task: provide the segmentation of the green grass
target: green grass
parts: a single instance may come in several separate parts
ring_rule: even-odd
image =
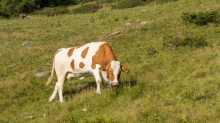
[[[144,6],[121,10],[100,11],[92,14],[60,15],[52,17],[36,16],[22,20],[15,19],[7,20],[0,20],[0,99],[0,122],[61,122],[75,120],[83,122],[138,122],[219,122],[220,110],[219,78],[220,70],[220,57],[219,53],[220,47],[220,26],[210,23],[204,26],[198,26],[194,24],[186,24],[181,18],[182,12],[201,12],[219,10],[220,6],[220,2],[215,0],[181,0],[177,2],[171,2],[160,4],[151,3]],[[48,87],[45,86],[50,73],[40,78],[34,76],[37,72],[48,71],[53,67],[45,63],[52,63],[53,56],[56,50],[63,47],[72,47],[95,41],[106,41],[111,45],[116,56],[123,66],[129,67],[132,71],[130,74],[122,73],[119,88],[108,88],[105,81],[102,87],[102,95],[95,95],[96,86],[94,76],[81,80],[68,80],[64,86],[64,103],[60,103],[57,96],[53,102],[47,102],[53,91],[56,80],[56,76]],[[206,39],[208,46],[198,48],[189,46],[175,47],[163,47],[163,37],[169,35],[183,37],[190,34],[201,35],[206,35]],[[121,31],[120,35],[112,36],[108,36],[115,30]],[[33,41],[34,44],[27,46],[22,46],[24,41]],[[24,118],[33,114],[35,118],[31,120]],[[146,25],[138,26],[142,21],[148,21]],[[133,23],[127,27],[126,23]],[[85,107],[88,111],[82,111]],[[58,104],[53,107],[54,102]],[[13,63],[14,67],[10,67]]]

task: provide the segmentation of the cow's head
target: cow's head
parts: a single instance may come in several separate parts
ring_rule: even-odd
[[[118,84],[120,77],[121,71],[128,73],[132,72],[131,71],[130,69],[122,66],[119,61],[111,61],[111,63],[106,66],[103,66],[99,68],[99,70],[106,71],[107,75],[107,79],[108,77],[111,82],[111,85],[115,86],[116,85],[120,85]]]

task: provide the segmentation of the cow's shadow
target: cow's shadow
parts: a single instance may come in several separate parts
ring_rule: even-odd
[[[70,88],[67,90],[66,91],[64,86],[64,90],[63,94],[65,98],[66,96],[65,100],[68,101],[68,98],[72,98],[75,94],[83,92],[91,89],[96,90],[97,86],[95,81],[91,81],[93,82],[86,82],[86,85],[83,86],[78,88],[79,89]],[[119,82],[119,86],[109,87],[108,86],[108,82],[102,82],[101,89],[102,90],[108,88],[122,88],[120,89],[127,87],[132,87],[136,86],[137,82],[137,80],[132,80],[128,81],[121,81]]]

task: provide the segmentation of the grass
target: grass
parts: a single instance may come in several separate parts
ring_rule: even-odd
[[[208,1],[204,0],[179,0],[181,1],[161,4],[152,3],[139,7],[121,10],[115,10],[101,11],[92,14],[60,15],[52,17],[36,16],[22,20],[15,19],[7,20],[0,20],[0,99],[0,122],[61,122],[75,120],[82,122],[154,122],[219,122],[220,108],[219,103],[220,97],[219,90],[220,86],[219,81],[220,66],[219,61],[219,51],[220,47],[219,40],[220,27],[210,23],[204,26],[198,26],[194,24],[185,24],[181,19],[182,12],[194,12],[219,10],[220,6],[219,2],[215,0]],[[53,67],[45,63],[52,63],[53,56],[57,49],[64,47],[69,47],[81,45],[96,41],[106,41],[111,45],[117,58],[124,66],[128,67],[133,71],[129,74],[122,73],[121,80],[119,88],[108,88],[105,81],[102,87],[102,95],[95,95],[96,86],[94,77],[89,77],[83,80],[68,80],[64,86],[64,103],[59,103],[58,95],[53,102],[47,102],[54,89],[56,78],[55,76],[48,88],[45,85],[50,73],[40,78],[34,76],[37,72],[48,71]],[[193,34],[200,35],[207,35],[208,46],[199,48],[186,46],[182,47],[163,47],[163,37],[169,35],[183,37],[187,34]],[[108,36],[115,30],[121,31],[120,35],[112,36]],[[34,44],[27,46],[22,46],[24,41],[33,41]],[[25,116],[35,115],[34,119],[25,119]],[[146,25],[138,26],[143,21],[148,21]],[[125,23],[132,23],[129,27]],[[85,107],[88,111],[82,111]],[[54,103],[58,104],[53,107]]]

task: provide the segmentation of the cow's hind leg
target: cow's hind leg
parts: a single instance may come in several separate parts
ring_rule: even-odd
[[[53,100],[55,98],[57,91],[59,94],[59,98],[60,102],[64,102],[63,99],[63,93],[62,95],[63,87],[64,83],[66,79],[65,80],[66,76],[66,73],[65,75],[59,76],[58,81],[55,86],[55,88],[53,93],[49,99],[49,102]]]

